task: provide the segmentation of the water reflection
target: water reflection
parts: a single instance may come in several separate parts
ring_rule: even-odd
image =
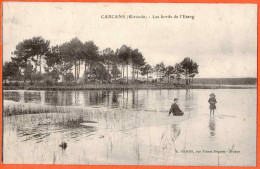
[[[181,131],[180,127],[176,124],[172,124],[171,126],[172,136],[172,141],[175,142],[181,133]]]
[[[97,107],[122,108],[129,109],[142,110],[156,112],[167,112],[173,102],[173,98],[179,98],[179,105],[182,110],[186,113],[191,113],[191,116],[202,113],[205,108],[208,110],[208,104],[207,100],[208,94],[212,91],[208,90],[204,90],[202,91],[189,89],[187,90],[183,90],[178,90],[96,90],[74,91],[21,91],[4,91],[4,100],[12,100],[16,102],[27,103],[31,103],[51,105],[58,106],[74,106]],[[228,112],[233,112],[232,107],[224,102],[220,106]],[[241,109],[244,109],[243,112],[247,112],[246,107],[241,105]],[[220,95],[225,95],[224,91]],[[232,90],[233,93],[237,91]],[[235,99],[239,101],[237,98],[232,98]]]
[[[119,103],[118,99],[119,91],[116,90],[112,92],[112,105],[115,105],[113,106],[118,107]]]
[[[12,92],[8,91],[10,92],[3,92],[4,95],[4,99],[8,100],[12,100],[17,102],[21,101],[22,102],[21,94],[22,96],[22,94],[18,92]]]
[[[98,128],[81,125],[55,125],[44,123],[36,123],[43,121],[49,122],[49,120],[45,120],[45,115],[34,115],[31,120],[22,115],[4,117],[4,139],[3,143],[5,148],[3,153],[5,163],[47,163],[70,164],[122,164],[170,165],[202,165],[201,161],[211,165],[215,165],[216,154],[182,154],[181,150],[185,149],[208,150],[215,148],[222,150],[226,149],[228,145],[236,145],[237,149],[241,150],[241,158],[236,158],[240,155],[230,156],[221,155],[221,165],[234,165],[235,160],[242,163],[240,165],[255,164],[255,145],[249,140],[255,140],[255,116],[251,117],[251,114],[255,115],[255,107],[246,105],[256,105],[256,94],[255,90],[224,90],[214,91],[221,97],[218,104],[221,111],[226,113],[221,119],[217,116],[209,118],[207,98],[211,90],[108,90],[76,91],[4,91],[4,100],[12,100],[16,102],[67,106],[71,105],[120,108],[125,108],[139,110],[140,112],[128,111],[122,116],[115,116],[116,120],[111,119],[103,124],[101,118]],[[185,112],[184,121],[177,119],[183,117],[176,117],[168,118],[167,113],[175,97],[179,98],[179,106]],[[62,155],[59,145],[63,141],[68,142],[68,147]],[[249,114],[251,118],[247,118],[239,128],[236,127],[243,121],[239,118]],[[245,95],[254,96],[243,99]],[[236,118],[230,118],[231,115],[236,115]],[[206,135],[201,133],[206,129]]]
[[[191,98],[191,92],[188,90],[181,95],[179,90],[89,90],[85,91],[4,91],[4,100],[12,100],[16,102],[27,103],[33,103],[60,106],[84,106],[101,107],[120,108],[141,110],[154,111],[167,111],[172,103],[174,98],[176,97],[180,100],[186,100],[184,107],[186,109],[190,106],[189,103]]]
[[[214,137],[216,134],[216,129],[215,131],[216,127],[215,118],[214,116],[210,116],[209,124],[208,128],[209,126],[210,133],[209,137],[211,138],[215,138]]]
[[[46,92],[44,96],[45,102],[46,104],[57,103],[61,104],[62,103],[62,99],[60,101],[59,98],[60,96],[58,96],[62,94],[63,93],[50,92]],[[62,97],[60,98],[65,98],[63,97]]]

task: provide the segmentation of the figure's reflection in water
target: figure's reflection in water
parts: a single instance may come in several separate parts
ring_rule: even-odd
[[[209,120],[209,127],[208,125],[210,132],[209,138],[213,138],[216,134],[216,129],[215,131],[216,125],[214,116],[211,116]]]
[[[171,137],[173,142],[175,142],[181,133],[180,127],[176,124],[172,124],[171,127],[172,134]]]
[[[171,127],[171,139],[173,143],[174,147],[176,153],[178,153],[178,150],[176,148],[175,142],[178,138],[181,133],[180,127],[176,124],[172,124]]]

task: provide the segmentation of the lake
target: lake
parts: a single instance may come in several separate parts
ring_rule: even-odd
[[[11,106],[17,104],[29,106],[69,107],[86,108],[90,111],[102,112],[104,116],[98,115],[88,115],[88,119],[96,123],[91,124],[83,122],[77,125],[46,124],[42,125],[42,121],[52,118],[56,112],[40,114],[31,114],[7,116],[3,118],[4,122],[3,157],[4,163],[39,164],[95,164],[146,165],[182,165],[243,166],[256,166],[256,112],[257,98],[256,89],[181,89],[179,90],[98,90],[76,91],[3,91],[4,105]],[[183,117],[168,116],[168,111],[176,96],[179,100],[178,105],[185,113]],[[209,96],[214,91],[218,103],[214,117],[209,115],[209,106],[208,102]],[[62,149],[59,145],[64,140],[68,145],[66,149]]]

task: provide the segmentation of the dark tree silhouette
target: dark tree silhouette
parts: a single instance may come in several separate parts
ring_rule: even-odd
[[[174,67],[172,66],[167,66],[166,68],[165,75],[166,75],[168,79],[168,83],[170,83],[171,75],[173,75],[175,71]]]
[[[121,72],[120,71],[118,68],[117,64],[115,63],[113,63],[111,71],[111,74],[115,81],[117,77],[118,78],[119,77]]]
[[[132,49],[129,47],[125,45],[122,45],[120,49],[118,50],[117,55],[122,65],[123,75],[123,79],[124,77],[124,67],[126,64],[127,68],[126,72],[127,74],[127,83],[128,81],[128,66],[130,63],[130,61],[132,53]]]
[[[148,82],[148,78],[150,73],[152,73],[152,67],[148,64],[147,64],[141,68],[141,75],[144,76],[146,75],[147,79],[147,83]]]
[[[5,62],[3,66],[3,79],[5,82],[6,83],[7,78],[10,81],[14,80],[16,77],[16,79],[20,77],[17,77],[20,75],[19,66],[16,62]]]
[[[22,42],[18,43],[17,47],[16,45],[16,50],[12,53],[15,55],[16,55],[18,60],[25,62],[29,61],[27,60],[29,59],[35,63],[34,73],[38,72],[37,71],[38,65],[40,66],[40,74],[41,72],[41,60],[42,56],[46,54],[49,50],[50,41],[46,40],[41,37],[34,37],[31,39],[27,39]]]
[[[198,74],[198,64],[188,57],[187,57],[180,63],[181,67],[181,72],[185,77],[186,81],[186,85],[190,85],[190,78],[196,76],[194,75]]]

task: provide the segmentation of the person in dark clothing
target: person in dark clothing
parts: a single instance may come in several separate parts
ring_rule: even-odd
[[[175,97],[174,102],[171,106],[170,110],[169,111],[169,117],[171,113],[175,116],[182,116],[184,114],[182,110],[181,111],[177,103],[178,101],[177,97],[176,99]]]
[[[209,107],[210,109],[210,115],[211,115],[212,111],[214,116],[214,112],[216,108],[216,104],[217,102],[215,96],[215,94],[214,93],[210,94],[210,97],[208,101],[210,105]]]

